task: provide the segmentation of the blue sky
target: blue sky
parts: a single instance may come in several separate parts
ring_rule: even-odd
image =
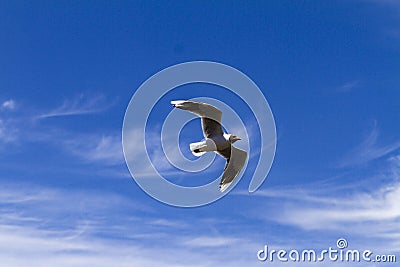
[[[400,260],[400,108],[400,4],[395,1],[274,1],[256,2],[202,1],[164,3],[145,1],[0,1],[0,262],[2,266],[219,266],[256,266],[266,264],[258,262],[256,252],[266,244],[274,248],[297,249],[334,247],[338,238],[345,237],[351,249],[369,249],[382,254],[396,254]],[[245,73],[261,88],[274,114],[278,139],[275,161],[267,179],[257,192],[249,195],[246,191],[252,175],[245,175],[231,193],[213,204],[193,209],[176,208],[160,203],[144,193],[131,178],[122,154],[121,135],[124,112],[134,92],[147,78],[168,66],[194,60],[210,60],[230,65]],[[170,110],[170,106],[158,106],[163,116],[151,116],[151,122],[156,127]],[[199,97],[202,92],[219,99],[210,88],[196,89],[192,89],[190,97]],[[186,184],[185,179],[200,179],[191,185],[209,181],[198,174],[194,177],[180,177],[174,182]],[[182,146],[193,135],[202,136],[198,129],[183,133]],[[225,164],[218,157],[212,166],[214,174]],[[318,266],[331,265],[327,262],[314,264]],[[236,101],[232,96],[221,101]],[[375,266],[396,266],[387,263]],[[334,266],[350,265],[336,262]]]

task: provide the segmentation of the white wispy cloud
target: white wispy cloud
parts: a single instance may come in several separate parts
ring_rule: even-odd
[[[27,227],[2,227],[0,230],[0,237],[2,241],[0,247],[0,253],[1,257],[0,262],[3,266],[13,267],[18,266],[41,266],[45,267],[56,266],[64,267],[77,266],[89,266],[106,267],[115,265],[122,266],[188,266],[182,262],[187,262],[191,260],[197,260],[194,262],[199,262],[199,256],[193,255],[188,250],[185,254],[179,253],[171,248],[163,248],[157,249],[156,255],[153,248],[145,249],[137,243],[110,239],[83,236],[73,239],[67,239],[54,232]],[[205,266],[196,264],[192,266]]]
[[[126,157],[128,161],[128,165],[137,176],[141,177],[145,177],[149,175],[154,175],[153,166],[146,164],[147,160],[147,155],[143,155],[140,153],[138,153],[138,147],[143,147],[144,138],[144,134],[143,129],[131,129],[133,130],[124,132],[124,152]]]
[[[124,161],[121,139],[120,134],[100,135],[96,134],[82,135],[78,134],[65,138],[63,142],[66,150],[72,153],[87,162],[99,162],[106,165],[115,165],[122,164]]]
[[[16,186],[1,184],[0,193],[1,212],[0,225],[0,265],[10,267],[30,265],[47,267],[48,266],[114,266],[117,262],[119,266],[219,266],[224,263],[233,266],[244,266],[249,260],[254,259],[253,253],[254,247],[248,248],[248,240],[229,237],[215,237],[206,235],[196,236],[197,232],[183,235],[178,233],[187,233],[186,229],[193,229],[191,225],[173,219],[155,218],[148,212],[149,208],[145,207],[140,208],[141,204],[129,198],[107,192],[81,190],[46,188],[32,185]],[[222,257],[220,253],[202,250],[209,248],[229,249],[230,257]],[[235,243],[235,247],[230,246]]]
[[[87,114],[100,112],[105,110],[109,108],[114,103],[102,95],[93,96],[91,97],[82,94],[70,100],[65,100],[63,104],[57,108],[39,115],[37,118],[45,118],[54,117],[67,116]]]
[[[345,237],[351,244],[351,248],[370,249],[377,253],[389,253],[399,255],[400,233],[400,156],[397,154],[381,162],[379,169],[359,179],[355,179],[347,172],[326,180],[320,179],[310,184],[288,185],[264,189],[253,194],[254,200],[250,200],[254,207],[248,211],[248,217],[265,220],[267,226],[271,222],[276,223],[289,232],[293,231],[302,236],[306,236],[303,240],[313,240],[314,247],[321,247],[329,245],[329,240],[334,240],[340,237]],[[296,239],[290,247],[310,247],[310,241],[302,244],[301,240]],[[249,197],[248,191],[235,192],[243,202]],[[287,249],[288,245],[277,243]],[[291,239],[283,234],[282,234],[284,238]],[[314,240],[318,241],[317,245]]]
[[[360,81],[358,80],[351,80],[353,81],[348,81],[337,87],[336,90],[339,92],[349,92],[355,89],[360,86]]]
[[[161,137],[159,133],[151,131],[147,133],[147,137],[145,141],[145,135],[143,129],[139,128],[124,132],[124,152],[129,166],[137,177],[141,178],[154,176],[156,170],[157,170],[163,173],[174,174],[181,174],[181,172],[172,167],[169,161],[182,164],[182,157],[180,152],[180,148],[175,145],[171,140],[164,140],[164,147],[159,146]],[[169,157],[167,158],[164,151],[168,149]]]
[[[226,248],[229,255],[222,253],[205,253],[198,249],[178,248],[174,246],[151,246],[147,247],[143,246],[138,242],[117,240],[94,237],[86,237],[82,236],[71,240],[61,237],[54,233],[33,228],[17,227],[11,227],[7,228],[0,228],[0,237],[2,241],[0,245],[0,263],[4,266],[10,267],[23,266],[39,266],[48,267],[52,266],[69,267],[82,267],[87,266],[106,267],[118,265],[122,267],[129,266],[158,266],[163,267],[172,266],[176,267],[191,266],[197,267],[220,266],[227,265],[235,267],[244,266],[249,266],[249,262],[257,263],[252,254],[247,257],[237,254],[238,250]]]
[[[349,196],[339,195],[335,198],[315,195],[311,192],[307,192],[306,197],[302,200],[296,200],[301,202],[302,208],[293,203],[289,205],[287,209],[280,215],[278,220],[283,223],[287,223],[299,226],[305,229],[343,229],[344,225],[349,224],[358,223],[362,224],[369,223],[376,223],[395,221],[400,219],[400,182],[389,186],[384,186],[374,191],[366,193],[355,193]]]
[[[339,167],[345,167],[363,164],[371,161],[377,159],[381,158],[399,149],[400,149],[400,140],[392,143],[383,145],[379,143],[378,144],[379,130],[375,122],[374,126],[369,134],[359,145],[354,148],[346,155],[344,157],[339,163]]]
[[[13,99],[9,99],[9,100],[4,101],[1,106],[3,108],[1,109],[8,110],[14,110],[16,107],[16,103]]]
[[[152,221],[151,220],[150,224],[156,226],[168,227],[175,228],[181,228],[186,227],[189,225],[186,223],[181,221],[177,221],[164,219],[156,219]]]
[[[0,117],[0,142],[7,143],[9,143],[15,141],[17,138],[17,134],[18,130],[17,129],[12,121],[7,119],[5,120]]]
[[[136,201],[132,198],[105,191],[77,189],[60,189],[31,185],[14,185],[0,183],[0,211],[2,215],[0,221],[0,264],[9,267],[30,265],[51,266],[84,266],[93,265],[101,267],[115,265],[117,260],[119,266],[222,266],[255,266],[259,263],[256,258],[256,252],[266,244],[273,248],[301,248],[300,242],[293,240],[283,233],[264,232],[270,225],[245,226],[249,222],[254,222],[254,217],[246,210],[242,211],[244,216],[240,216],[240,212],[233,209],[208,219],[203,217],[205,210],[198,210],[199,215],[187,217],[189,212],[161,205],[149,207]],[[277,221],[282,226],[296,226],[307,232],[335,230],[341,234],[348,233],[361,235],[368,233],[369,237],[378,236],[386,241],[386,252],[391,252],[392,247],[399,242],[399,224],[391,215],[385,214],[375,218],[381,210],[386,211],[393,204],[391,211],[397,214],[399,199],[399,185],[394,182],[392,186],[383,187],[372,194],[356,192],[346,197],[327,190],[304,189],[300,194],[298,189],[273,190],[268,196],[268,202],[273,202],[273,209],[263,208],[260,201],[255,198],[257,205],[248,205],[257,209],[258,214],[265,214],[269,221]],[[361,209],[361,224],[356,224],[354,219],[345,219]],[[322,245],[329,246],[335,241],[325,239],[320,241]],[[333,219],[329,216],[330,210],[338,214]],[[184,220],[177,219],[176,213],[184,216]],[[330,266],[330,262],[318,264],[318,266]],[[356,245],[353,239],[349,239],[354,249]],[[328,225],[327,220],[333,221],[336,225]],[[370,206],[373,208],[368,212],[363,211]],[[302,245],[311,245],[305,239]],[[163,216],[161,211],[166,211],[168,215]],[[17,257],[22,253],[28,257]],[[398,158],[394,157],[392,161],[396,163]],[[372,219],[375,224],[367,224]],[[308,266],[306,262],[298,266]],[[236,203],[225,202],[230,206]],[[284,210],[277,209],[277,202],[279,206]],[[273,265],[280,266],[278,261]],[[302,200],[302,195],[308,197]]]
[[[71,131],[55,126],[43,124],[32,123],[32,118],[24,116],[24,114],[16,114],[10,118],[4,119],[0,118],[0,141],[7,142],[15,140],[19,134],[21,141],[28,143],[44,143],[53,144],[58,148],[63,148],[71,153],[88,162],[100,162],[107,165],[113,165],[123,163],[123,157],[121,141],[121,137],[119,133],[112,134],[104,133],[92,133],[82,134],[77,131]],[[89,99],[82,96],[71,101],[67,101],[59,108],[50,112],[40,115],[33,115],[34,118],[44,118],[49,117],[73,115],[96,112],[109,107],[109,104],[105,104],[105,98],[101,96]]]
[[[192,247],[217,247],[232,246],[240,242],[240,239],[233,238],[221,237],[199,236],[201,237],[196,237],[185,242],[185,245]]]
[[[371,249],[388,252],[400,253],[398,246],[400,239],[400,166],[398,156],[394,156],[388,161],[390,165],[385,173],[373,178],[367,177],[362,181],[341,183],[343,177],[332,184],[332,181],[294,187],[290,186],[283,188],[271,188],[255,194],[266,199],[270,206],[265,207],[269,211],[267,216],[263,217],[266,221],[274,221],[280,224],[299,228],[303,233],[316,234],[337,233],[337,235],[344,235],[351,238],[352,242],[356,240],[359,245],[367,246],[372,243]],[[274,209],[276,203],[279,203],[280,209]]]

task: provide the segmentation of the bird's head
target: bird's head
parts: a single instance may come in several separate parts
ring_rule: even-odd
[[[231,134],[229,138],[230,143],[232,144],[236,142],[237,141],[238,141],[242,139],[240,138],[235,135]]]

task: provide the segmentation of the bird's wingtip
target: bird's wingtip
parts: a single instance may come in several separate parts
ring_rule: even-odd
[[[231,185],[231,183],[228,183],[220,185],[220,191],[223,192]]]
[[[170,102],[171,104],[175,106],[181,104],[185,102],[185,100],[174,100]]]

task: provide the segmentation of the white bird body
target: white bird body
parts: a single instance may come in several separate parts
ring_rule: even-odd
[[[200,156],[208,152],[215,152],[221,155],[227,160],[221,180],[220,187],[221,192],[226,190],[241,171],[247,158],[247,152],[234,147],[232,144],[240,139],[236,135],[224,133],[221,124],[222,112],[217,108],[211,105],[205,103],[182,100],[170,101],[177,108],[183,109],[200,116],[205,140],[190,144],[190,151],[196,156]]]

